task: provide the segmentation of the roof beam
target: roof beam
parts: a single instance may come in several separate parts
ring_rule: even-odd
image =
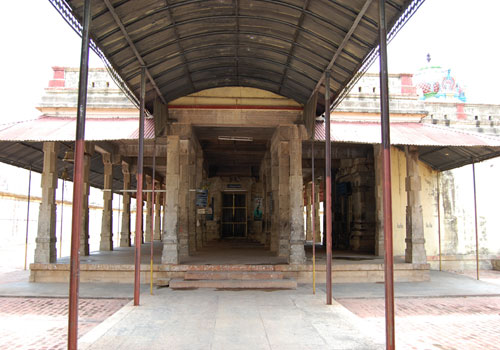
[[[193,83],[189,69],[187,59],[183,48],[180,43],[180,36],[178,31],[177,24],[173,17],[171,8],[170,7],[169,0],[165,0],[165,3],[167,7],[167,11],[169,20],[172,23],[175,37],[175,41],[177,44],[179,52],[181,52],[181,57],[185,66],[186,75],[188,79],[193,91],[195,91],[196,90]]]
[[[335,62],[342,52],[345,47],[346,46],[361,20],[371,4],[373,0],[366,0],[365,4],[364,4],[353,23],[350,29],[345,36],[341,44],[340,44],[331,60],[327,66],[324,72],[329,71],[331,70]],[[324,82],[324,73],[323,73],[320,79],[317,83],[310,96],[309,99],[313,98],[312,97]],[[326,105],[325,108],[329,108]]]
[[[132,41],[122,22],[118,16],[113,6],[109,0],[103,0],[114,20],[120,29],[129,46],[132,50],[137,58],[141,66],[146,66],[145,62]],[[167,103],[155,82],[152,76],[146,67],[146,75],[154,88],[159,97],[165,105]]]
[[[302,9],[295,31],[291,46],[287,56],[286,67],[281,79],[280,86],[280,95],[283,88],[283,84],[286,78],[289,64],[290,66],[291,58],[295,50],[297,40],[300,33],[299,27],[300,28],[301,28],[305,17],[305,11],[306,11],[309,4],[309,0],[305,0]]]

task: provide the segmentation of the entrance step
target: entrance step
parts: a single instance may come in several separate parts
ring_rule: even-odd
[[[229,279],[213,280],[194,280],[172,279],[170,282],[170,289],[182,289],[205,288],[230,289],[297,289],[297,281],[290,279],[276,279],[254,280]]]
[[[171,279],[172,278],[157,278],[155,281],[155,285],[158,287],[165,287],[169,286]]]
[[[184,277],[185,280],[268,280],[283,279],[283,272],[267,271],[186,271]]]

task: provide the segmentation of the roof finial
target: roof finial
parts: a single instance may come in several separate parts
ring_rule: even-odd
[[[430,63],[431,59],[431,57],[429,53],[428,53],[426,57],[427,58],[427,62]]]

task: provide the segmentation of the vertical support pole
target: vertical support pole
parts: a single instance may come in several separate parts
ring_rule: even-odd
[[[315,134],[314,135],[315,130],[313,125],[313,138],[311,144],[311,148],[312,170],[312,186],[311,191],[312,203],[312,211],[311,209],[312,215],[311,219],[312,233],[312,253],[313,275],[313,293],[314,295],[316,290],[315,267],[315,260],[316,256],[315,252],[316,240],[316,236],[315,221],[316,217],[315,198],[315,170],[314,157],[315,159],[314,150],[314,142],[315,142],[314,138]]]
[[[325,173],[326,207],[325,211],[326,217],[326,280],[326,304],[331,306],[332,302],[332,245],[332,214],[331,207],[332,209],[331,186],[331,157],[330,118],[330,87],[329,83],[330,79],[330,72],[326,70],[325,75],[325,130]]]
[[[75,153],[74,176],[72,218],[72,226],[70,268],[69,304],[68,323],[68,349],[71,350],[77,349],[78,334],[78,304],[80,263],[79,256],[80,233],[82,213],[84,176],[83,172],[85,144],[85,125],[87,94],[88,72],[89,48],[89,30],[91,18],[90,8],[91,0],[85,0],[84,9],[81,54],[80,66],[76,129]]]
[[[155,212],[156,214],[155,207],[156,203],[155,196],[155,178],[156,146],[156,140],[154,140],[153,147],[153,163],[152,186],[152,197],[151,220],[151,234],[150,257],[150,294],[153,295],[153,268],[154,246],[154,239],[155,217]]]
[[[440,204],[440,174],[438,171],[437,176],[437,204],[438,224],[438,247],[439,253],[438,251],[439,257],[439,271],[442,271],[442,261],[441,240],[441,225]]]
[[[387,40],[385,10],[385,0],[379,0],[379,31],[380,53],[380,91],[382,139],[383,203],[384,227],[384,247],[385,251],[384,258],[385,268],[384,272],[385,278],[385,310],[386,332],[386,350],[395,350],[394,315],[393,256],[392,207],[390,142],[389,98],[388,82],[387,53]]]
[[[30,164],[29,173],[28,191],[27,208],[27,214],[26,227],[25,248],[24,271],[25,270],[27,269],[27,256],[29,232],[29,217],[30,205],[31,185],[31,180],[32,168]]]
[[[135,250],[135,263],[134,286],[134,306],[139,306],[140,290],[140,273],[141,251],[142,226],[143,212],[143,164],[144,142],[144,129],[145,107],[146,74],[146,68],[142,65],[141,70],[140,101],[139,137],[139,151],[137,163],[137,191],[136,200],[137,204],[136,221]]]
[[[63,176],[62,181],[62,186],[61,205],[61,217],[60,228],[59,247],[59,256],[61,259],[62,253],[62,246],[63,226],[63,212],[64,204],[65,180],[65,176]],[[66,173],[64,172],[63,172],[64,174]]]
[[[476,190],[476,186],[475,167],[475,163],[473,159],[472,163],[473,177],[473,183],[474,203],[474,207],[475,227],[475,231],[476,251],[476,270],[477,280],[479,280],[480,279],[479,274],[479,253],[478,232],[478,228],[477,211]]]

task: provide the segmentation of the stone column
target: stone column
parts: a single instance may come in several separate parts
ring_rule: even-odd
[[[130,247],[131,243],[130,239],[131,233],[130,229],[131,219],[130,207],[131,201],[131,193],[125,191],[130,189],[131,174],[130,173],[128,164],[123,162],[122,164],[123,182],[123,191],[124,189],[122,200],[123,198],[123,208],[121,228],[120,237],[120,247]]]
[[[167,165],[165,191],[165,214],[163,220],[163,228],[162,239],[163,243],[162,264],[179,264],[179,241],[178,237],[179,225],[179,210],[180,212],[179,199],[180,169],[179,159],[180,157],[180,137],[177,135],[169,135],[167,138]]]
[[[189,180],[188,185],[188,200],[186,208],[188,225],[188,250],[190,255],[196,252],[197,247],[196,222],[196,210],[197,212],[196,203],[196,191],[192,191],[197,189],[196,176],[197,167],[196,150],[195,143],[189,140],[182,140],[188,142],[188,160],[187,175]]]
[[[55,193],[57,186],[58,175],[57,172],[57,161],[58,143],[54,142],[44,142],[43,145],[44,158],[43,163],[43,170],[41,183],[42,191],[42,200],[39,209],[38,229],[36,243],[34,263],[55,263],[57,255],[56,248],[56,206]]]
[[[290,186],[290,156],[289,141],[278,141],[278,159],[279,163],[278,176],[279,180],[278,189],[279,199],[278,215],[279,221],[278,225],[279,239],[279,251],[278,255],[281,257],[289,257],[290,253],[290,194],[289,190]],[[300,216],[302,217],[302,212]]]
[[[162,197],[161,193],[155,193],[155,210],[154,231],[154,240],[160,240],[161,238],[161,197]],[[158,186],[154,189],[156,190],[160,190],[161,189],[161,185],[157,185]]]
[[[302,165],[302,141],[300,136],[300,132],[297,126],[293,126],[291,132],[291,138],[289,142],[289,153],[290,157],[289,164],[289,201],[290,245],[289,252],[290,256],[289,260],[290,264],[301,264],[305,263],[306,259],[304,247],[305,240],[304,233],[303,206],[303,188]]]
[[[196,157],[196,170],[195,174],[196,180],[195,179],[196,188],[201,189],[203,186],[203,164],[204,160],[203,157],[203,153],[200,146],[197,152]],[[205,219],[205,215],[198,215],[195,211],[196,229],[196,248],[200,250],[203,246],[203,235]]]
[[[426,257],[424,231],[422,209],[420,196],[421,186],[421,181],[418,170],[418,149],[413,146],[406,146],[405,148],[407,169],[406,186],[407,197],[406,218],[406,239],[405,262],[410,263],[427,263]]]
[[[312,213],[312,183],[308,183],[306,186],[306,191],[305,189],[306,197],[306,240],[308,241],[312,241],[312,234],[313,236],[312,227],[312,217],[311,219]]]
[[[271,219],[270,242],[270,251],[277,254],[279,249],[279,193],[279,167],[278,150],[276,145],[272,145],[271,154],[271,197],[271,206],[270,213]]]
[[[80,223],[80,256],[87,256],[90,254],[89,243],[89,201],[90,185],[89,178],[91,158],[94,148],[92,144],[86,143],[85,148],[83,171],[82,211],[82,217]]]
[[[186,139],[181,139],[179,142],[179,190],[178,203],[179,207],[178,216],[179,228],[178,232],[179,246],[179,255],[181,259],[189,256],[190,249],[189,248],[189,213],[190,197],[189,186],[190,182],[189,171],[190,166],[189,161],[189,155],[190,141]]]
[[[379,145],[374,145],[374,162],[375,184],[375,228],[375,256],[384,256],[384,223],[383,210],[382,167],[382,153],[381,155],[382,147]]]
[[[102,154],[102,157],[104,165],[104,180],[103,203],[103,207],[101,227],[100,251],[113,251],[113,235],[112,231],[113,215],[112,201],[113,195],[112,190],[112,171],[111,154]]]
[[[153,211],[152,192],[146,192],[146,214],[144,238],[143,241],[146,242],[151,242],[152,224]],[[149,176],[145,176],[146,180],[146,189],[149,191],[153,190],[152,189],[152,178]]]

